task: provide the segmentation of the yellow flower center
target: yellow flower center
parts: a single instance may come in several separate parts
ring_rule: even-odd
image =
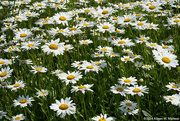
[[[180,22],[180,20],[177,19],[173,21],[177,23],[178,22]]]
[[[113,17],[113,20],[117,20],[119,18],[117,17]]]
[[[101,56],[101,54],[94,54],[97,56]]]
[[[147,65],[144,67],[148,68],[151,66]]]
[[[33,47],[35,45],[33,44],[28,44],[28,47]]]
[[[6,28],[10,28],[14,26],[9,26]]]
[[[37,6],[42,6],[42,4],[37,4]]]
[[[116,32],[120,32],[120,30],[116,30]]]
[[[84,86],[79,86],[78,89],[86,89],[86,87]]]
[[[47,93],[45,92],[41,92],[41,95],[45,95]]]
[[[167,57],[163,57],[162,60],[163,62],[168,64],[172,61]]]
[[[100,118],[99,121],[106,121],[106,119],[102,118]]]
[[[95,67],[91,66],[88,66],[85,68],[89,69],[93,69]]]
[[[132,104],[130,103],[126,103],[127,106],[132,106]]]
[[[136,16],[141,16],[141,14],[136,14]]]
[[[153,25],[149,25],[149,27],[153,27]]]
[[[105,29],[109,29],[110,27],[106,25],[101,28]]]
[[[65,21],[66,19],[66,17],[62,16],[58,18],[60,19],[58,20]]]
[[[150,44],[150,46],[156,46],[156,44]]]
[[[19,101],[21,102],[20,103],[24,104],[25,102],[26,104],[27,100],[23,99]]]
[[[88,9],[83,10],[86,12],[90,12],[90,10]]]
[[[123,88],[117,88],[116,90],[120,92],[124,91],[123,90]]]
[[[57,32],[63,32],[63,30],[57,30]]]
[[[170,47],[167,46],[163,46],[162,48],[166,49]]]
[[[67,47],[62,47],[66,50],[69,48]]]
[[[137,93],[142,91],[138,88],[134,89],[133,92],[134,92]]]
[[[171,100],[175,99],[175,97],[170,97],[169,100]]]
[[[49,22],[42,22],[43,24],[47,24]]]
[[[26,60],[22,60],[22,62],[28,62]]]
[[[36,71],[42,71],[42,68],[36,68]]]
[[[70,31],[76,31],[78,29],[74,28],[70,28]]]
[[[63,0],[59,2],[61,3],[65,2],[63,1]]]
[[[59,107],[59,109],[64,110],[68,109],[68,105],[65,104],[61,104]]]
[[[55,44],[51,44],[50,43],[49,48],[53,50],[57,50],[58,48],[59,47]]]
[[[99,0],[97,1],[102,2],[102,0]]]
[[[7,83],[4,83],[0,85],[4,86],[7,85],[5,84]]]
[[[106,10],[105,10],[101,13],[104,14],[108,14],[110,12]]]
[[[75,76],[73,75],[68,75],[67,78],[69,80],[71,80],[75,78]]]
[[[124,41],[118,41],[118,44],[123,44],[127,42]]]
[[[129,53],[131,51],[126,51],[124,52]]]
[[[4,61],[0,61],[0,64],[4,64],[6,62]]]
[[[0,77],[4,77],[8,74],[6,72],[2,72],[0,75]]]
[[[126,83],[130,83],[132,81],[129,79],[125,79],[124,82]]]
[[[14,49],[8,49],[8,51],[12,51]]]
[[[84,41],[82,42],[87,44],[88,42],[89,41]]]
[[[130,60],[130,58],[124,58],[124,60]]]
[[[116,37],[112,37],[112,39],[118,39]]]
[[[84,26],[88,26],[90,24],[84,24]]]
[[[144,23],[140,22],[136,24],[140,26],[144,25]]]
[[[16,117],[15,120],[20,120],[20,117]]]
[[[30,16],[32,14],[28,13],[24,15]]]
[[[12,12],[17,13],[19,11],[14,11]]]
[[[27,34],[21,34],[20,37],[27,37]]]
[[[19,87],[21,85],[19,84],[15,84],[14,87]]]
[[[178,88],[178,86],[177,85],[173,85],[172,88]]]
[[[130,22],[132,20],[128,18],[127,18],[123,21],[126,22]]]
[[[137,57],[139,55],[133,55],[131,56]]]
[[[102,48],[101,51],[107,51],[107,49],[106,48]]]
[[[110,55],[115,55],[115,53],[110,53]]]
[[[19,17],[15,17],[14,19],[18,20],[22,18]]]
[[[47,21],[51,19],[49,18],[45,18],[46,19],[43,19]]]
[[[55,7],[62,7],[59,5],[55,5]]]
[[[156,7],[157,6],[153,6],[153,5],[148,8],[152,10],[155,9]]]
[[[102,63],[99,62],[95,63],[95,65],[102,65],[100,64]]]

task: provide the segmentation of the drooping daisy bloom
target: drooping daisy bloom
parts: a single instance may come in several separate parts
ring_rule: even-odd
[[[76,86],[72,86],[71,93],[79,91],[81,91],[84,95],[85,91],[89,91],[93,92],[94,91],[90,89],[93,85],[94,84],[88,85],[90,84],[86,84],[84,85]]]
[[[12,116],[12,119],[10,120],[15,121],[20,121],[25,119],[25,116],[22,114],[18,114],[20,115]]]
[[[120,107],[126,109],[128,109],[132,110],[137,109],[137,103],[132,102],[134,101],[127,100],[122,101],[120,103]]]
[[[178,61],[177,59],[176,61],[177,56],[169,52],[165,51],[162,53],[158,53],[157,51],[153,51],[153,54],[155,59],[159,64],[164,66],[164,68],[168,67],[170,70],[172,66],[173,67],[175,68],[178,64],[179,66]]]
[[[22,107],[27,107],[25,106],[30,105],[31,106],[32,105],[31,102],[35,100],[31,97],[30,98],[28,94],[25,98],[24,95],[20,96],[19,96],[18,99],[13,101],[14,103],[14,105],[15,107],[19,105],[22,109]]]
[[[135,85],[132,87],[127,87],[127,89],[125,90],[127,94],[135,95],[144,96],[143,92],[144,93],[149,93],[147,92],[148,88],[145,87],[147,86],[141,86]]]
[[[18,59],[19,61],[19,66],[21,66],[21,64],[26,64],[30,65],[33,64],[31,60],[30,59],[22,60]]]
[[[100,114],[100,116],[93,117],[92,120],[97,121],[115,121],[115,118],[111,117],[107,117],[107,114],[102,115],[104,114]]]
[[[92,71],[96,71],[97,74],[100,68],[98,68],[100,67],[96,65],[88,62],[86,63],[84,63],[80,69],[81,70],[85,70],[85,74],[88,72]]]
[[[120,85],[115,84],[115,86],[111,86],[111,89],[110,90],[115,94],[122,94],[120,95],[125,96],[125,92],[126,93],[124,90],[128,88],[124,87],[126,86]]]
[[[122,58],[121,56],[121,61],[124,61],[126,63],[130,61],[133,62],[134,60],[135,59],[128,57],[130,56],[123,56]]]
[[[76,112],[76,110],[75,103],[71,103],[74,101],[70,99],[72,98],[70,97],[66,97],[65,101],[64,99],[61,99],[61,101],[56,100],[56,103],[50,105],[50,109],[55,110],[53,111],[57,111],[56,116],[62,115],[60,116],[65,117],[67,113],[69,115],[77,113]]]
[[[122,84],[129,85],[133,85],[137,84],[137,80],[136,77],[132,77],[132,76],[128,78],[124,77],[123,77],[119,79],[118,79],[120,84],[121,84],[124,85]]]
[[[11,89],[11,92],[12,90],[17,91],[17,89],[22,88],[23,88],[25,87],[25,83],[23,81],[19,80],[20,81],[16,81],[15,84],[11,85],[10,85],[7,87]]]
[[[7,113],[8,112],[0,111],[0,115],[1,113],[0,118],[1,119],[2,119],[4,115],[5,117]]]
[[[11,71],[9,67],[5,67],[7,68],[1,68],[0,75],[0,80],[4,80],[11,76],[11,74],[13,70],[12,68]]]
[[[43,73],[47,72],[47,68],[40,66],[38,66],[34,65],[36,66],[31,66],[33,70],[30,71],[35,73],[33,74],[36,74],[38,72],[42,72]]]
[[[58,39],[54,40],[56,41],[51,40],[51,42],[47,43],[41,47],[44,53],[45,52],[46,54],[46,51],[48,55],[52,53],[56,56],[59,55],[63,54],[64,50],[63,45],[65,43],[59,43],[60,40]]]
[[[80,78],[81,80],[82,76],[80,72],[71,72],[70,74],[69,70],[67,74],[66,73],[60,76],[58,76],[58,78],[63,80],[66,84],[67,86],[69,83],[73,83],[73,84],[77,82],[77,80],[78,82]]]
[[[37,97],[44,97],[48,95],[50,93],[46,90],[42,89],[36,93],[37,95]]]
[[[37,47],[41,44],[39,42],[29,41],[27,42],[23,42],[21,46],[22,49],[27,50],[34,49],[38,49],[40,47]]]
[[[168,91],[171,90],[175,90],[180,91],[180,84],[176,84],[172,82],[173,83],[169,82],[169,85],[166,85],[167,89],[168,87]]]

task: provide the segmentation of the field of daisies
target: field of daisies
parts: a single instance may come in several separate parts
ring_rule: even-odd
[[[19,121],[23,120],[28,121],[129,121],[158,120],[180,120],[180,68],[179,64],[180,56],[180,0],[97,0],[1,0],[0,3],[0,100],[0,120],[5,121]]]

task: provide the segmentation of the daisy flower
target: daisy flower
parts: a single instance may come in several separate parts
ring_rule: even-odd
[[[104,32],[107,31],[111,33],[115,30],[115,29],[114,25],[109,23],[110,22],[105,22],[103,23],[99,23],[101,24],[97,25],[98,29],[96,29],[100,32],[106,33]]]
[[[59,12],[61,13],[56,13],[53,17],[54,21],[58,24],[68,25],[68,21],[72,19],[70,15],[65,12]]]
[[[82,78],[82,76],[80,72],[71,72],[70,74],[69,70],[67,74],[66,73],[60,76],[59,77],[58,75],[59,79],[63,80],[66,84],[67,86],[69,83],[73,83],[74,84]]]
[[[31,66],[33,70],[30,71],[33,72],[35,74],[38,72],[42,72],[43,73],[47,72],[47,68],[40,66],[38,66],[34,65],[36,66]]]
[[[97,61],[91,61],[91,63],[101,67],[101,68],[105,68],[107,66],[107,62],[106,64],[105,60],[101,60]]]
[[[155,66],[153,65],[154,66],[149,65],[146,65],[142,66],[143,69],[150,70]]]
[[[73,67],[79,69],[83,66],[81,65],[87,62],[88,61],[76,61],[71,64],[72,66]]]
[[[14,117],[13,115],[11,120],[14,121],[20,121],[25,119],[25,116],[23,114],[19,114],[15,116]]]
[[[20,96],[19,96],[18,99],[13,101],[14,103],[14,105],[15,107],[19,105],[22,109],[22,107],[27,107],[25,106],[30,105],[31,106],[32,105],[31,102],[35,100],[31,97],[30,98],[28,94],[25,98],[24,95]]]
[[[125,109],[121,107],[119,108],[124,114],[125,115],[129,114],[127,115],[134,115],[132,116],[137,115],[138,115],[139,109],[132,110],[128,109]]]
[[[37,95],[37,97],[44,97],[48,95],[50,93],[46,90],[42,89],[36,93]]]
[[[7,68],[1,68],[0,75],[0,80],[4,80],[11,76],[11,74],[13,70],[12,68],[11,71],[9,67],[5,67]]]
[[[172,104],[180,107],[180,94],[173,95],[175,96],[175,100],[174,98],[171,102]]]
[[[97,74],[100,69],[99,66],[96,65],[88,62],[86,63],[84,63],[80,69],[81,70],[85,70],[85,74],[88,72],[92,71],[96,71]]]
[[[121,47],[127,46],[129,47],[132,46],[136,45],[132,42],[131,41],[129,38],[123,39],[117,38],[119,39],[113,40],[112,40],[111,44],[113,44],[115,46],[123,46]]]
[[[147,92],[148,88],[145,87],[147,86],[141,86],[135,85],[132,87],[127,87],[127,89],[125,90],[127,94],[136,95],[140,96],[144,96],[143,92],[144,93],[149,93]]]
[[[93,41],[89,39],[85,40],[81,40],[79,41],[80,45],[88,45],[92,43],[93,43]]]
[[[149,38],[151,37],[145,37],[145,35],[140,35],[140,37],[136,37],[136,38],[135,42],[138,43],[142,44],[144,42],[149,42],[147,40],[151,39]]]
[[[65,101],[64,99],[61,99],[61,101],[56,100],[56,103],[50,105],[50,109],[55,110],[53,111],[57,111],[56,116],[62,115],[60,116],[65,117],[67,113],[69,115],[77,113],[76,112],[76,110],[75,103],[71,103],[73,102],[71,99],[71,97],[66,97]]]
[[[1,88],[5,88],[8,87],[9,83],[10,85],[11,83],[12,82],[2,81],[0,85]]]
[[[26,64],[30,65],[33,64],[31,60],[30,59],[22,60],[18,59],[19,61],[19,66],[21,66],[21,64]]]
[[[127,100],[122,101],[120,103],[120,107],[126,109],[133,110],[137,109],[137,103],[132,102],[134,101]]]
[[[67,51],[68,51],[74,48],[71,44],[65,44],[67,45],[63,45],[64,50]]]
[[[135,62],[135,66],[138,67],[142,67],[143,63],[144,62]]]
[[[1,59],[0,57],[0,67],[2,67],[4,65],[11,65],[13,63],[7,59]]]
[[[109,52],[104,54],[107,56],[112,57],[119,57],[120,56],[119,53]]]
[[[11,89],[11,92],[12,90],[17,91],[17,89],[22,88],[23,88],[25,87],[25,83],[23,81],[19,80],[20,81],[16,81],[15,84],[11,85],[10,85],[7,87]]]
[[[104,57],[104,54],[101,54],[100,52],[96,52],[90,56],[94,57],[92,58],[100,57]]]
[[[129,85],[133,85],[137,84],[137,79],[136,78],[131,76],[132,77],[126,78],[127,77],[123,77],[119,79],[118,79],[120,84],[121,84],[124,85],[122,84]]]
[[[5,117],[7,113],[8,112],[0,111],[0,115],[1,113],[0,118],[1,119],[2,119],[4,115]]]
[[[149,42],[151,43],[147,42],[146,41],[146,46],[151,48],[156,49],[159,45],[156,43]]]
[[[20,29],[20,31],[15,32],[16,37],[15,35],[15,37],[18,41],[20,38],[21,41],[25,41],[25,39],[29,38],[32,34],[32,32],[28,29],[23,28],[25,29]]]
[[[170,67],[174,67],[174,68],[179,65],[178,62],[178,60],[176,60],[177,56],[169,52],[165,51],[162,53],[158,53],[157,51],[153,51],[154,57],[155,59],[159,64],[164,66],[164,68],[167,67],[170,69],[172,68]]]
[[[93,92],[94,91],[90,89],[93,85],[94,84],[88,85],[90,84],[86,84],[84,85],[76,86],[72,86],[71,93],[79,91],[81,91],[84,95],[85,91],[89,91]]]
[[[169,85],[166,85],[167,89],[168,87],[168,91],[171,90],[175,90],[180,91],[180,84],[176,84],[172,82],[173,83],[169,82]]]
[[[121,56],[121,61],[124,61],[126,63],[130,61],[133,62],[134,60],[135,59],[128,57],[130,56],[123,56],[122,58]]]
[[[41,44],[39,42],[29,41],[27,42],[23,42],[21,46],[22,49],[27,50],[34,49],[38,49],[40,47],[37,47]]]
[[[112,47],[105,46],[105,47],[98,46],[98,48],[96,49],[99,53],[103,53],[103,54],[108,52],[112,52],[113,51]]]
[[[136,17],[134,16],[136,15],[130,14],[128,15],[124,15],[123,17],[119,17],[118,22],[118,24],[121,24],[123,26],[127,25],[134,21]]]
[[[111,86],[110,89],[114,94],[121,94],[122,96],[126,96],[125,93],[127,92],[123,91],[128,88],[124,87],[126,86],[120,85],[115,84],[115,86]]]
[[[60,40],[58,39],[54,40],[56,41],[51,40],[51,42],[47,43],[41,47],[44,53],[45,52],[46,54],[46,51],[48,55],[52,53],[56,56],[59,55],[63,54],[64,50],[63,45],[65,43],[59,43]]]
[[[104,114],[100,114],[100,116],[93,117],[92,120],[97,121],[115,121],[115,118],[111,117],[107,117],[107,114],[102,115]]]

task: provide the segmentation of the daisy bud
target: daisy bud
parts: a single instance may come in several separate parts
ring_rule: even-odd
[[[144,74],[145,79],[146,78],[150,77],[150,75],[146,73],[147,74]]]
[[[138,81],[142,83],[145,81],[142,79],[142,78]]]
[[[65,40],[66,43],[69,43],[69,40]]]
[[[76,43],[76,41],[77,40],[73,39],[73,42]]]

